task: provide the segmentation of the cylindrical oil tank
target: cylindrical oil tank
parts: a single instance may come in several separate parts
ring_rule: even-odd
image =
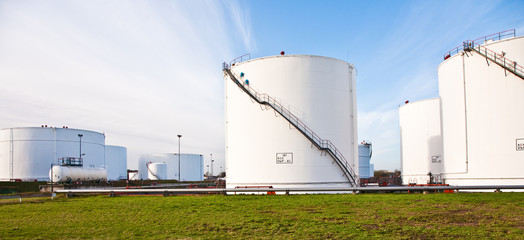
[[[473,51],[467,51],[453,56],[441,63],[438,69],[439,87],[442,109],[443,151],[444,155],[443,174],[446,183],[457,185],[475,185],[524,184],[524,146],[524,134],[524,80],[483,56]],[[483,45],[483,50],[488,49],[498,54],[500,59],[504,56],[509,65],[517,64],[524,65],[524,37],[516,37],[487,43]]]
[[[436,98],[407,103],[399,108],[399,117],[401,136],[401,171],[403,184],[418,184],[441,183],[440,174],[442,170],[442,139],[440,121],[440,98]]]
[[[129,180],[141,180],[139,173],[140,172],[130,172],[128,176]]]
[[[374,176],[374,172],[373,164],[370,163],[371,158],[372,154],[372,146],[371,142],[369,142],[363,141],[358,147],[359,169],[360,178],[369,178]]]
[[[343,171],[325,150],[320,150],[289,122],[268,106],[257,103],[232,81],[229,76],[225,74],[226,98],[226,160],[227,188],[252,186],[295,187],[346,187],[351,186]],[[358,176],[357,145],[355,80],[355,69],[353,65],[341,60],[321,56],[301,55],[285,55],[259,58],[233,64],[230,69],[242,82],[261,94],[266,94],[292,113],[312,132],[323,139],[330,140],[346,158],[353,170]]]
[[[108,172],[108,180],[116,180],[127,179],[127,148],[119,146],[105,145],[105,150],[106,168]]]
[[[53,166],[49,172],[49,178],[52,179],[52,182],[59,183],[84,182],[90,182],[94,181],[98,182],[107,181],[107,170],[103,168],[85,168],[81,167],[61,166]]]
[[[10,128],[0,130],[0,181],[19,180],[41,180],[46,181],[50,179],[48,174],[51,164],[58,164],[58,159],[65,157],[80,158],[80,141],[81,143],[82,157],[84,167],[104,167],[105,163],[104,152],[105,137],[103,133],[77,129],[67,128],[39,127],[25,127],[21,128]]]
[[[148,179],[151,180],[166,180],[167,178],[167,164],[163,163],[150,163],[147,165],[148,171]]]
[[[179,164],[179,157],[178,153],[158,153],[156,154],[144,154],[139,157],[139,162],[137,178],[140,179],[147,179],[148,175],[147,164],[153,162],[163,163],[167,164],[167,179],[172,180],[179,180],[178,174]],[[180,181],[202,181],[204,173],[203,172],[203,155],[199,154],[192,154],[182,153],[180,156]]]

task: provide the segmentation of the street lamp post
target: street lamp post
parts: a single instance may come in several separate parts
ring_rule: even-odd
[[[210,154],[211,156],[211,176],[215,176],[213,174],[213,167],[214,169],[213,165],[214,159],[213,161],[212,154]]]
[[[180,140],[182,136],[183,135],[177,135],[178,139],[179,137],[178,146],[178,155],[179,159],[178,164],[178,177],[179,182],[181,181],[180,172],[181,174],[180,167],[181,158],[180,153]]]

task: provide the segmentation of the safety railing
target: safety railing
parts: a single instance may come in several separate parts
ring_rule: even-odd
[[[480,45],[485,43],[490,40],[495,41],[501,40],[506,38],[515,37],[516,33],[515,29],[512,29],[504,31],[498,33],[492,34],[482,37],[478,38],[474,40],[469,40],[465,42],[474,42],[476,46],[477,45]],[[452,49],[444,54],[444,60],[445,60],[463,50],[464,50],[465,45],[463,44]]]
[[[58,158],[58,164],[61,166],[69,166],[82,167],[83,165],[83,158],[67,157],[61,157],[63,158]]]
[[[321,138],[312,130],[289,110],[269,95],[264,93],[260,93],[254,89],[246,82],[239,82],[240,78],[233,73],[230,68],[236,61],[234,60],[231,64],[223,63],[223,70],[230,78],[236,84],[253,99],[260,104],[268,105],[281,115],[315,145],[320,149],[326,151],[334,158],[341,169],[343,170],[344,174],[353,186],[357,186],[357,181],[355,172],[345,157],[331,141]]]
[[[245,54],[240,56],[236,58],[231,61],[230,60],[229,66],[231,66],[238,62],[242,62],[246,60],[249,60],[251,58],[249,53],[247,54]]]

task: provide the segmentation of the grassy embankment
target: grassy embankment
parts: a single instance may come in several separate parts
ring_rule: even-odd
[[[20,204],[18,199],[5,199],[0,201],[0,239],[24,238],[32,239],[81,238],[112,239],[177,238],[192,239],[253,239],[326,239],[371,238],[388,239],[411,238],[439,239],[444,238],[478,239],[524,239],[524,193],[458,193],[454,194],[370,194],[348,195],[257,195],[223,196],[219,195],[199,196],[122,196],[118,197],[96,196],[68,198],[62,197],[52,200],[48,198],[25,199]]]

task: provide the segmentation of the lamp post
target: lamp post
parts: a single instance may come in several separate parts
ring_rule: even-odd
[[[210,154],[211,156],[211,176],[215,176],[213,174],[213,163],[214,161],[212,157],[212,154]]]
[[[177,135],[178,139],[179,137],[178,146],[178,155],[179,159],[178,166],[178,177],[180,179],[178,179],[180,183],[181,178],[180,173],[181,173],[180,168],[181,157],[180,154],[180,140],[182,136],[183,135]]]
[[[81,161],[82,157],[82,153],[81,149],[82,143],[81,145],[81,140],[83,136],[83,134],[78,134],[79,140],[79,161]]]

